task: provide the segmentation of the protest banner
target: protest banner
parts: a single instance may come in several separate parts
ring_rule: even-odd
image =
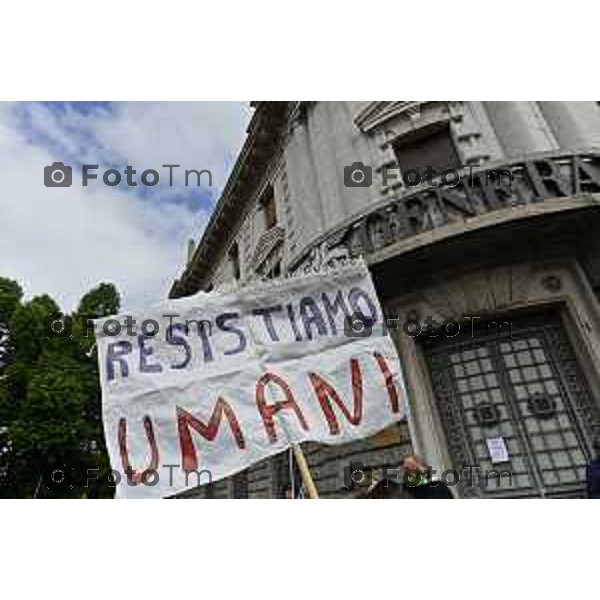
[[[108,450],[116,481],[117,498],[168,497],[196,485],[230,476],[269,456],[308,440],[328,444],[341,444],[371,435],[405,416],[405,390],[395,346],[383,327],[383,316],[368,270],[361,260],[333,270],[270,281],[226,291],[210,292],[157,304],[143,312],[100,320],[95,323],[103,400],[103,418]]]

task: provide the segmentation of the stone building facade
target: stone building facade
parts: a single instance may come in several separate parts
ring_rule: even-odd
[[[559,497],[583,495],[583,467],[591,454],[592,441],[600,432],[600,107],[598,102],[393,101],[389,102],[257,102],[245,144],[203,236],[180,277],[173,283],[171,298],[189,295],[231,281],[276,276],[360,255],[367,261],[404,368],[411,422],[392,427],[371,439],[339,447],[308,446],[305,450],[322,497],[340,497],[357,493],[346,486],[345,473],[352,462],[376,469],[396,465],[400,456],[413,449],[440,471],[461,473],[455,493],[462,497]],[[281,497],[290,478],[285,455],[259,464],[231,479],[189,492],[192,496],[237,497]],[[367,167],[361,173],[372,181],[347,180],[359,163]],[[510,482],[486,474],[502,468],[511,472]]]

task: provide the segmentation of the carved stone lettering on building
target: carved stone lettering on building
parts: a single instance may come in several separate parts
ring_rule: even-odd
[[[457,221],[465,221],[493,211],[521,205],[543,202],[588,193],[600,193],[600,153],[584,153],[576,155],[545,156],[476,170],[464,169],[459,182],[455,187],[445,186],[433,179],[432,184],[401,192],[398,197],[385,205],[359,217],[349,225],[329,233],[318,241],[292,266],[292,270],[309,268],[341,258],[363,254],[367,255],[396,242]]]

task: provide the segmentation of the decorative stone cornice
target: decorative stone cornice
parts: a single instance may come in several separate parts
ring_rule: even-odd
[[[426,104],[446,104],[446,101],[377,101],[370,103],[361,110],[354,120],[355,123],[360,130],[366,133],[370,132],[389,120],[399,116],[403,116],[413,120],[419,117],[421,112],[422,107]]]
[[[195,293],[205,282],[215,264],[215,247],[218,252],[227,247],[227,239],[235,229],[232,225],[244,214],[243,206],[252,196],[264,175],[277,148],[278,143],[285,131],[289,102],[264,102],[251,103],[255,110],[247,131],[247,137],[208,224],[190,262],[181,276],[173,285],[170,292],[170,297],[177,297]]]

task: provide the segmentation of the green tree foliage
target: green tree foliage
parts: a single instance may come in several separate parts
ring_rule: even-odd
[[[12,280],[0,278],[0,374],[4,365],[8,362],[11,349],[10,339],[8,325],[14,311],[21,299],[22,295],[22,290],[18,283]]]
[[[113,491],[107,484],[107,476],[110,470],[104,442],[101,418],[101,397],[93,333],[84,326],[83,317],[97,318],[118,312],[120,300],[114,285],[102,284],[85,295],[73,315],[61,315],[55,302],[48,295],[38,296],[27,302],[21,302],[21,290],[15,282],[0,278],[0,319],[4,319],[10,350],[4,363],[0,365],[0,497],[112,497]],[[66,472],[67,480],[64,484],[52,485],[51,474],[56,468]],[[52,334],[48,327],[52,321],[59,325],[70,320],[72,324],[60,335]]]

